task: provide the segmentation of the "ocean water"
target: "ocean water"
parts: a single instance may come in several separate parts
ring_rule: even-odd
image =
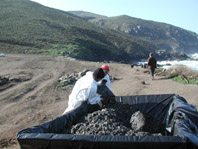
[[[170,68],[171,68],[177,65],[183,65],[193,70],[194,70],[198,71],[198,61],[194,60],[186,60],[182,61],[158,61],[157,64],[162,65],[164,65],[162,67],[167,70]]]
[[[190,56],[190,57],[195,60],[198,60],[198,53],[195,53]]]
[[[163,68],[167,70],[177,65],[183,65],[193,70],[198,71],[198,53],[195,53],[190,56],[191,60],[186,60],[178,61],[174,60],[176,61],[157,61],[157,64],[162,65],[162,69]],[[144,64],[148,62],[146,62],[138,62],[138,64]]]

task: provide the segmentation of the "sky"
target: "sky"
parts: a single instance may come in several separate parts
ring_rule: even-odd
[[[93,13],[110,17],[116,16],[125,15],[146,20],[151,20],[153,21],[166,23],[194,32],[198,34],[198,0],[31,0],[46,6],[53,8],[59,9],[65,11],[84,11]]]

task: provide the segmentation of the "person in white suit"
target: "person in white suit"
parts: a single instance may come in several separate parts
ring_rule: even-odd
[[[68,106],[64,112],[63,111],[63,115],[75,109],[81,105],[82,103],[82,102],[86,101],[90,104],[92,105],[97,104],[102,107],[102,98],[97,95],[97,82],[104,78],[105,74],[103,70],[104,69],[99,68],[92,72],[90,71],[86,73],[86,75],[82,77],[76,82],[72,91],[70,95],[69,96]]]

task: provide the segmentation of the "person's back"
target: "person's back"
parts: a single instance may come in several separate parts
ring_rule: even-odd
[[[82,90],[87,88],[93,83],[94,79],[92,77],[93,73],[89,71],[90,72],[87,72],[85,76],[81,77],[76,83],[73,89],[71,94],[69,94],[76,97],[81,90],[82,92]]]
[[[66,110],[65,110],[63,114],[64,114],[70,111],[75,109],[80,106],[82,102],[87,101],[91,104],[97,104],[101,99],[100,97],[96,95],[97,89],[97,82],[101,80],[104,76],[105,75],[102,69],[98,69],[93,72],[95,73],[88,71],[85,76],[81,77],[75,84],[73,89],[70,95],[69,96],[68,106]]]
[[[88,95],[87,89],[91,86],[95,88],[96,91],[98,86],[94,85],[94,81],[93,76],[92,78],[93,73],[89,71],[89,72],[86,73],[86,75],[79,79],[75,84],[73,89],[72,90],[71,95],[70,93],[69,98],[68,107],[65,112],[66,112],[70,111],[76,108],[81,105],[81,102],[85,101]]]
[[[152,68],[156,68],[156,59],[154,57],[150,57],[148,61],[148,66],[150,66]]]
[[[157,63],[156,59],[153,57],[152,53],[150,53],[149,56],[147,63],[149,69],[152,77],[152,80],[154,80],[154,76],[155,70]]]

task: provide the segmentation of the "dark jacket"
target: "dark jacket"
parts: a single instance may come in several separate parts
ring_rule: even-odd
[[[150,68],[156,68],[156,59],[154,57],[150,57],[149,56],[148,61],[147,63]]]

